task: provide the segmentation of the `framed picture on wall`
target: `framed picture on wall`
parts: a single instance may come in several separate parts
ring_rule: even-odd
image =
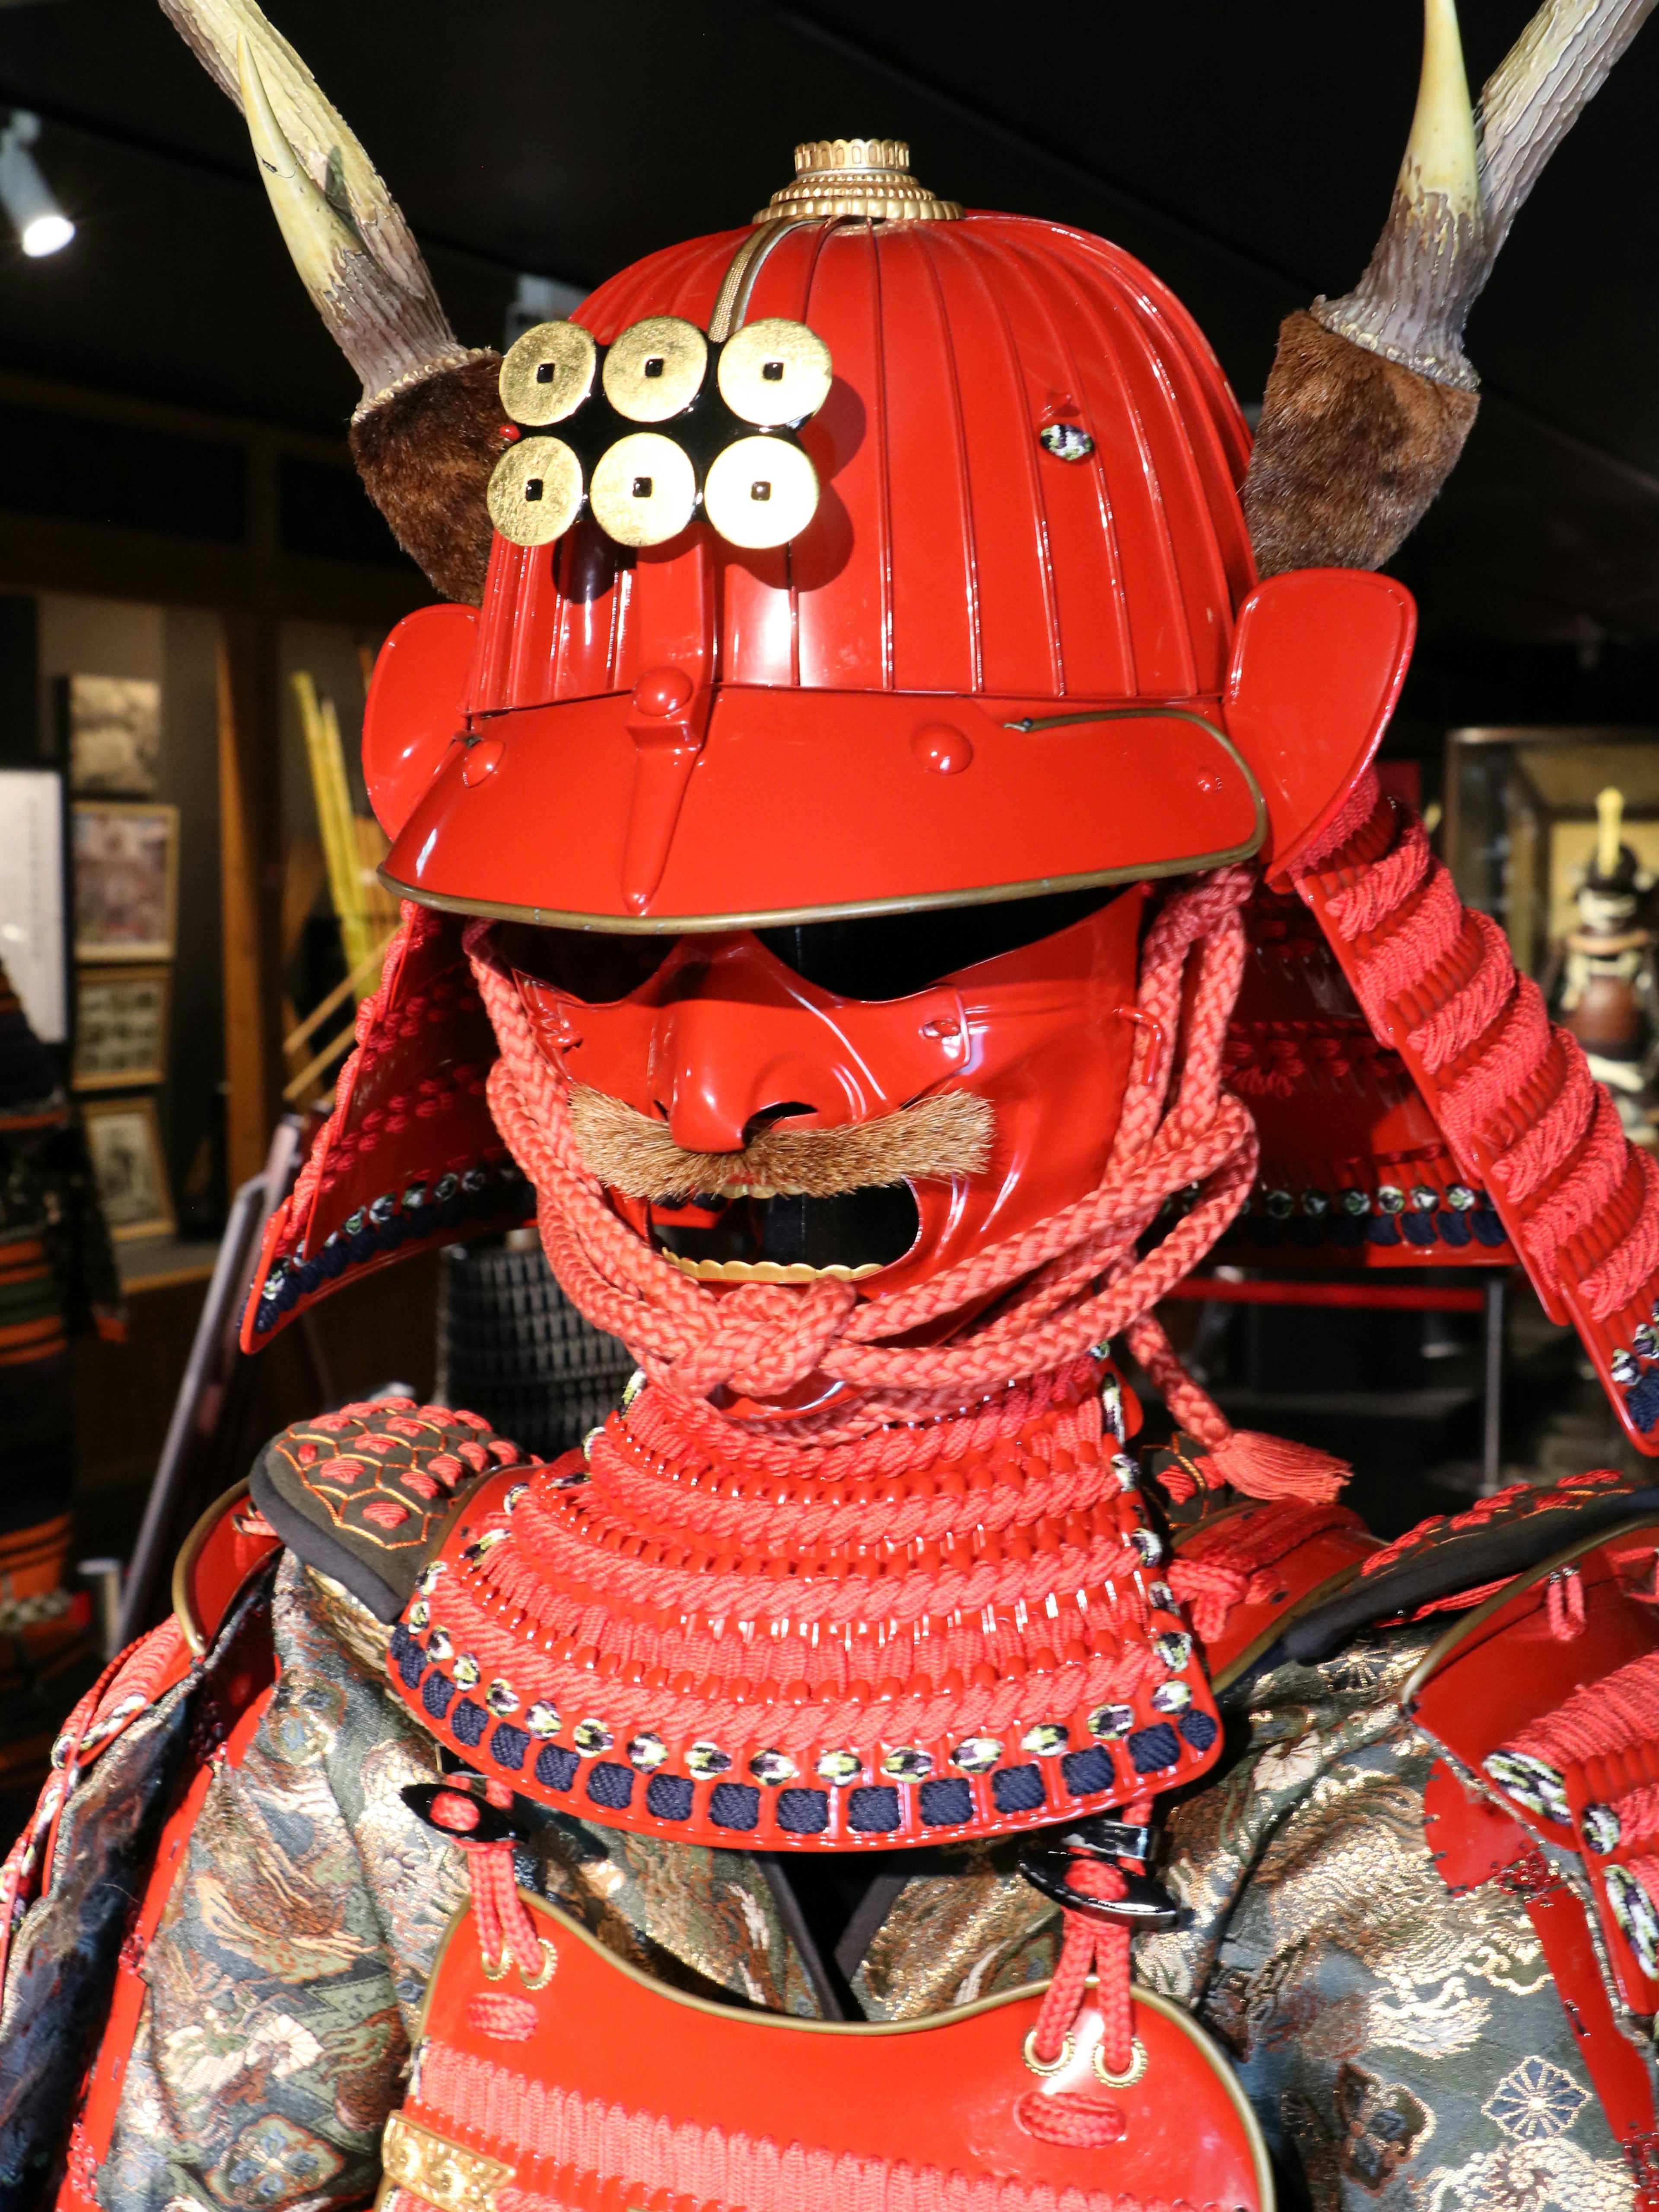
[[[141,798],[155,794],[160,769],[161,728],[161,694],[160,684],[151,679],[73,673],[66,680],[71,788],[76,796],[100,793]]]
[[[75,1036],[71,1077],[72,1087],[82,1091],[162,1083],[166,1079],[171,972],[166,966],[81,969],[76,971]]]
[[[176,1218],[168,1187],[154,1098],[147,1097],[88,1103],[81,1110],[95,1179],[112,1237],[118,1241],[175,1234]]]
[[[175,951],[179,811],[173,805],[81,800],[73,806],[72,828],[76,958],[87,963],[173,959]]]

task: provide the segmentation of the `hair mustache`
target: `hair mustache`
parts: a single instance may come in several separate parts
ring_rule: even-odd
[[[575,1084],[568,1100],[570,1126],[584,1163],[606,1185],[635,1199],[680,1202],[697,1195],[765,1198],[795,1195],[823,1198],[911,1178],[927,1180],[981,1172],[990,1159],[994,1118],[991,1103],[969,1092],[952,1092],[926,1098],[873,1120],[822,1129],[766,1128],[739,1151],[726,1152],[686,1152],[675,1143],[665,1127],[605,1093]]]

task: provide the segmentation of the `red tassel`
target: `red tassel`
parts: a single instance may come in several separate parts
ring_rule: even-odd
[[[1239,1493],[1259,1499],[1297,1498],[1317,1504],[1335,1500],[1352,1471],[1346,1462],[1311,1446],[1248,1430],[1232,1430],[1222,1443],[1206,1446],[1210,1466]]]

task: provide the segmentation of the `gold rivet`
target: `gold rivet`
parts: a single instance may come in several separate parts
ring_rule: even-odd
[[[488,486],[487,502],[492,523],[501,536],[521,546],[545,545],[563,534],[580,512],[584,491],[581,466],[574,453],[561,440],[550,436],[521,439],[508,448],[496,465]]]
[[[593,381],[598,351],[592,336],[578,324],[560,320],[544,323],[524,333],[509,349],[500,366],[499,389],[503,408],[513,422],[532,427],[544,427],[565,419],[589,396]]]
[[[724,449],[710,465],[704,485],[704,506],[709,520],[719,534],[732,544],[750,549],[775,547],[798,535],[811,520],[818,501],[819,488],[815,469],[804,451],[783,438],[741,438]]]
[[[798,422],[817,412],[829,393],[832,374],[831,357],[826,343],[805,325],[780,318],[768,318],[747,325],[724,346],[717,368],[718,387],[728,407],[743,420],[766,428]]]
[[[700,392],[707,369],[708,343],[702,331],[679,317],[664,316],[647,319],[626,329],[610,348],[601,374],[605,392],[617,411],[632,422],[662,422],[684,410]]]
[[[691,461],[674,441],[657,433],[640,432],[623,437],[606,451],[594,468],[590,495],[593,515],[605,532],[617,543],[635,548],[659,544],[677,535],[690,520],[696,504],[696,480]]]

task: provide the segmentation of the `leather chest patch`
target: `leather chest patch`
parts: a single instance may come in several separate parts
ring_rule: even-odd
[[[395,1622],[412,1595],[417,1577],[442,1538],[458,1504],[485,1473],[526,1463],[519,1447],[495,1435],[481,1416],[403,1398],[358,1403],[285,1429],[264,1449],[250,1480],[253,1500],[287,1546],[308,1565],[337,1580],[385,1623]]]

